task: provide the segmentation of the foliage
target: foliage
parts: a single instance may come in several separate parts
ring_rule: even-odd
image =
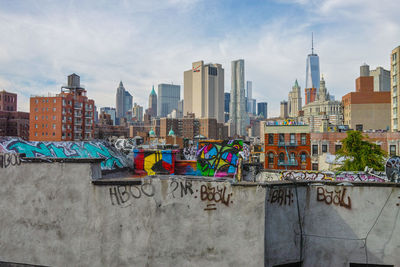
[[[343,165],[337,169],[343,171],[363,171],[366,166],[375,170],[379,171],[383,171],[385,163],[386,152],[381,149],[380,146],[370,142],[358,131],[348,131],[346,138],[342,140],[342,148],[336,152],[336,160],[343,160]]]

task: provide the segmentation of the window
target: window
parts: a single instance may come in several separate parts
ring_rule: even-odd
[[[395,62],[396,64],[397,58],[397,53],[394,53],[392,56],[393,65]]]
[[[53,103],[56,103],[56,99],[53,99]]]
[[[279,144],[284,144],[284,135],[285,134],[281,133],[279,135]]]
[[[268,164],[273,164],[274,162],[274,153],[272,152],[271,151],[268,155]]]
[[[292,152],[290,154],[290,161],[293,162],[295,161],[295,154],[296,153]]]
[[[35,132],[35,136],[38,136],[37,132]]]
[[[390,150],[389,148],[390,151],[389,152],[391,157],[396,155],[396,145],[390,145]]]
[[[57,111],[56,110],[55,106],[53,109],[53,112]]]
[[[268,134],[268,144],[272,144],[270,145],[274,144],[274,134]]]
[[[301,162],[304,163],[306,162],[306,153],[304,152],[303,151],[300,155]]]
[[[322,153],[326,153],[328,149],[326,148],[328,148],[327,144],[323,144],[322,147]]]
[[[38,112],[38,108],[35,108],[35,112]]]
[[[53,116],[53,120],[56,120],[56,116]]]
[[[53,132],[52,135],[55,136],[55,132]]]
[[[53,129],[56,129],[56,124],[53,124]]]
[[[37,100],[36,98],[35,103],[38,104],[38,99]]]
[[[35,120],[38,120],[38,116],[35,116]]]
[[[213,76],[217,76],[217,68],[213,67],[210,66],[208,72],[208,74]]]
[[[312,145],[312,155],[318,155],[318,145]]]
[[[312,170],[316,170],[317,172],[318,168],[318,163],[312,163]]]
[[[290,136],[290,144],[295,144],[296,142],[295,134],[293,133],[291,133]]]
[[[301,145],[306,145],[306,135],[307,134],[303,133],[301,135]]]
[[[38,126],[39,125],[35,124],[35,128],[38,128]]]
[[[342,148],[342,145],[340,144],[336,144],[335,147],[335,153]]]
[[[285,157],[283,152],[282,151],[279,155],[279,161],[282,162],[284,161]]]

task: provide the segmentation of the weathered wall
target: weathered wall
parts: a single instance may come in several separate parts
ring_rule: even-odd
[[[351,263],[399,264],[400,232],[399,220],[400,206],[400,187],[387,183],[380,183],[375,185],[357,184],[350,186],[327,185],[302,182],[294,183],[273,182],[264,186],[253,184],[232,185],[227,182],[183,179],[174,176],[144,180],[143,184],[137,185],[131,180],[118,185],[116,180],[108,180],[109,185],[93,185],[89,179],[99,174],[99,167],[93,164],[73,163],[24,163],[0,169],[1,182],[0,193],[0,261],[56,266],[263,266],[270,266],[303,260],[305,266],[348,266]]]

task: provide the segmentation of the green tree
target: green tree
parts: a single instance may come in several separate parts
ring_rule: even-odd
[[[336,152],[336,160],[343,160],[343,165],[337,169],[343,171],[363,171],[366,166],[375,170],[382,171],[384,170],[386,152],[381,149],[380,146],[370,142],[358,131],[348,131],[346,138],[342,140],[342,148]]]

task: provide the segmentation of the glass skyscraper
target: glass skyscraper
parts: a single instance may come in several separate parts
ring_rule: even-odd
[[[157,113],[158,118],[159,117],[167,117],[168,114],[172,112],[173,109],[178,109],[178,103],[180,100],[180,87],[179,85],[167,84],[159,84],[158,87]]]
[[[316,88],[317,94],[319,93],[320,73],[319,61],[319,57],[318,55],[314,53],[313,44],[313,37],[312,39],[312,53],[308,55],[306,65],[306,81],[305,88]]]

